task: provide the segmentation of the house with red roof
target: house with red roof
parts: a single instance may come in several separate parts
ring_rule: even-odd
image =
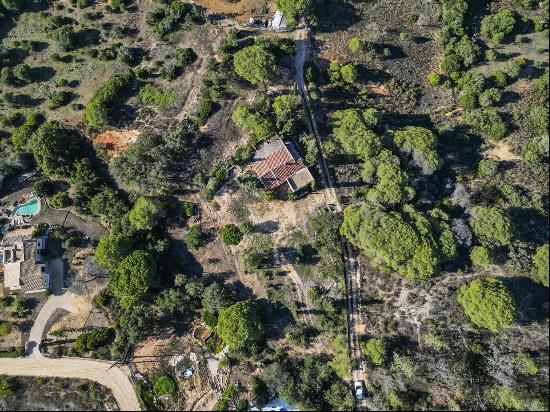
[[[296,149],[291,143],[285,143],[279,138],[275,138],[263,145],[256,153],[253,159],[253,166],[261,182],[267,190],[275,190],[284,185],[288,186],[289,190],[294,193],[304,188],[315,181],[309,169]]]

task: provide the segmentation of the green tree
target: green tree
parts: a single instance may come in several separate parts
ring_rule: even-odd
[[[277,0],[277,6],[279,10],[281,10],[285,17],[287,18],[289,26],[293,27],[296,26],[300,17],[303,16],[306,10],[306,0]]]
[[[343,82],[350,84],[354,84],[356,81],[358,77],[358,72],[357,68],[354,64],[350,63],[341,68],[341,77]]]
[[[80,352],[84,352],[97,349],[101,347],[106,345],[113,338],[112,330],[108,328],[100,327],[102,328],[96,328],[89,332],[81,334],[77,337],[75,345],[75,349]]]
[[[547,287],[549,286],[549,245],[548,243],[539,247],[533,257],[533,263],[532,276],[535,281],[542,284]]]
[[[516,17],[514,12],[508,9],[501,9],[495,14],[484,17],[481,23],[481,34],[494,43],[502,43],[507,36],[513,32],[516,24]]]
[[[478,165],[478,175],[481,177],[488,177],[496,175],[498,171],[498,161],[497,161],[493,159],[481,159]]]
[[[231,305],[232,302],[228,290],[218,283],[216,282],[210,285],[204,289],[201,302],[203,307],[210,313],[217,314],[227,307]]]
[[[220,312],[216,329],[219,336],[231,349],[236,350],[250,347],[259,342],[263,335],[263,325],[260,317],[259,310],[256,302],[250,300],[246,300],[234,304],[224,309]]]
[[[42,114],[38,113],[33,113],[28,116],[25,122],[20,126],[15,129],[12,135],[12,142],[15,149],[18,150],[25,148],[32,142],[32,136],[40,126],[44,118]]]
[[[430,130],[422,127],[408,126],[401,130],[395,132],[394,139],[396,146],[405,151],[413,154],[413,159],[416,165],[422,168],[424,174],[430,174],[442,167],[443,162],[437,151],[437,139],[434,133]]]
[[[177,62],[184,67],[188,66],[197,60],[198,57],[194,50],[190,48],[183,48],[185,49],[180,49],[176,51],[175,57]]]
[[[482,268],[486,268],[490,263],[490,255],[488,249],[482,246],[474,246],[470,252],[470,259],[472,263],[475,267]]]
[[[266,82],[275,70],[276,66],[276,61],[275,56],[264,48],[258,45],[251,45],[237,52],[234,56],[234,67],[237,74],[253,84],[258,84]]]
[[[64,175],[66,176],[70,174],[74,163],[80,155],[82,141],[79,135],[75,131],[65,128],[62,124],[57,121],[49,121],[43,125],[33,134],[32,143],[33,154],[38,167],[48,176]]]
[[[348,43],[349,50],[353,52],[351,53],[357,54],[363,51],[365,44],[364,40],[359,37],[352,37]]]
[[[363,350],[366,360],[376,366],[380,366],[386,361],[387,355],[387,351],[384,344],[382,340],[377,338],[371,338],[363,344]]]
[[[474,208],[473,217],[471,220],[471,225],[474,233],[481,243],[483,245],[489,248],[495,248],[501,246],[509,246],[511,241],[510,220],[500,208],[496,207],[485,207],[482,206]]]
[[[151,231],[156,226],[164,215],[164,211],[161,205],[157,201],[149,199],[145,197],[140,197],[138,199],[129,213],[129,220],[133,227],[139,230]]]
[[[134,305],[124,311],[121,315],[118,321],[122,333],[130,344],[135,344],[148,336],[154,328],[156,318],[153,310],[148,306],[137,304],[139,305]]]
[[[0,336],[6,336],[10,334],[12,330],[12,326],[10,322],[4,321],[5,322],[0,322]]]
[[[149,288],[155,283],[156,273],[156,264],[147,252],[140,250],[136,250],[123,259],[117,268],[111,273],[110,282],[111,289],[113,293],[120,301],[120,306],[124,308],[128,308],[134,305],[144,297]]]
[[[366,122],[362,112],[357,109],[347,109],[334,112],[333,117],[333,132],[335,136],[342,145],[345,150],[351,154],[355,154],[366,160],[376,156],[381,151],[381,139],[371,130]]]
[[[190,308],[190,304],[189,297],[182,291],[178,289],[172,288],[163,290],[156,298],[156,303],[160,310],[171,315],[178,315],[185,314]]]
[[[236,225],[232,224],[226,224],[222,229],[220,233],[220,237],[224,244],[229,245],[238,245],[243,238],[243,234],[241,230]]]
[[[91,198],[88,206],[90,210],[94,215],[101,216],[111,224],[116,220],[121,218],[128,210],[126,203],[122,200],[116,191],[106,186],[102,186],[97,193]]]
[[[185,241],[187,246],[191,249],[195,250],[199,248],[202,244],[204,239],[204,234],[202,230],[200,225],[192,225],[187,232]]]
[[[131,83],[134,75],[130,72],[123,75],[116,75],[109,78],[100,86],[95,91],[86,106],[85,116],[85,120],[87,124],[93,127],[100,127],[109,123],[114,115],[116,111],[124,100],[131,89]]]
[[[132,246],[132,241],[122,233],[112,232],[100,239],[95,251],[96,260],[101,267],[110,270],[115,270],[123,259],[130,254]]]
[[[327,403],[331,406],[330,410],[335,411],[349,411],[353,410],[354,404],[354,399],[346,385],[339,383],[333,383],[328,390],[324,396]]]
[[[496,332],[511,325],[515,317],[516,310],[514,301],[512,296],[502,281],[494,278],[480,278],[471,281],[462,285],[457,293],[457,300],[472,323],[479,327],[487,329],[492,332]]]
[[[173,395],[176,391],[177,387],[175,382],[172,377],[166,375],[162,375],[156,380],[153,386],[153,391],[156,396]]]

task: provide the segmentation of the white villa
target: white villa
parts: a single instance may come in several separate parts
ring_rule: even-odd
[[[0,241],[0,263],[3,264],[4,274],[4,290],[11,292],[20,292],[25,294],[41,292],[45,291],[50,288],[51,278],[46,262],[43,260],[42,253],[45,249],[46,237],[32,238],[31,234],[25,234],[21,235],[15,235],[6,237]]]

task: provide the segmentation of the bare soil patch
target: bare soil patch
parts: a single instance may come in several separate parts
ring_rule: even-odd
[[[112,157],[120,153],[129,145],[135,142],[140,132],[137,130],[121,130],[119,131],[113,130],[111,131],[107,131],[96,136],[93,140],[93,144],[102,146],[105,150],[106,157]]]

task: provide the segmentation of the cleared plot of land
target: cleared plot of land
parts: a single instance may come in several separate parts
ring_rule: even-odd
[[[197,0],[196,3],[201,5],[213,12],[228,15],[226,16],[234,18],[240,22],[248,22],[251,17],[258,17],[271,16],[275,10],[275,1],[271,0],[238,0],[234,1],[224,0]]]
[[[135,130],[119,131],[114,130],[112,131],[108,131],[100,134],[93,139],[94,145],[99,145],[103,147],[106,153],[107,157],[111,157],[121,152],[130,144],[134,142],[139,134],[139,131]]]

